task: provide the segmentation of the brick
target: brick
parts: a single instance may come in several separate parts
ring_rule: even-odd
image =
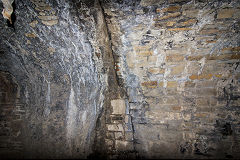
[[[167,87],[170,88],[176,88],[178,86],[178,82],[176,81],[168,81],[167,83]]]
[[[160,68],[149,68],[148,71],[149,72],[153,74],[164,74],[165,70],[166,69]]]
[[[142,86],[144,86],[148,88],[156,88],[157,86],[157,81],[146,81],[148,82],[144,82],[143,81]]]
[[[169,62],[179,62],[183,61],[184,57],[185,56],[181,55],[174,54],[172,55],[167,55],[166,57],[166,61]]]
[[[171,31],[188,31],[193,29],[191,28],[169,28],[166,30]]]
[[[113,110],[112,114],[125,114],[126,107],[125,102],[125,100],[121,99],[115,99],[117,100],[112,100],[111,103],[112,108],[113,106]]]
[[[217,19],[222,19],[229,18],[233,17],[234,11],[234,9],[230,8],[228,9],[223,9],[219,10],[217,15]]]

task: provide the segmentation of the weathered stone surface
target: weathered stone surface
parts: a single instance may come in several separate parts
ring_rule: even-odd
[[[20,155],[24,158],[88,158],[113,158],[126,159],[131,157],[142,159],[147,158],[202,159],[211,158],[216,159],[239,158],[239,86],[239,44],[240,40],[239,35],[239,2],[234,0],[222,1],[213,0],[209,1],[195,0],[133,0],[67,1],[28,0],[24,1],[16,1],[16,21],[9,28],[0,16],[1,35],[0,39],[0,77],[6,77],[0,83],[4,83],[0,88],[0,100],[11,105],[2,104],[1,112],[4,120],[1,119],[0,149],[10,146],[12,155]],[[3,88],[8,83],[9,89]],[[23,125],[22,130],[17,127]]]
[[[104,100],[104,93],[108,87],[108,76],[113,68],[112,58],[107,47],[109,43],[105,36],[99,35],[104,33],[104,27],[100,28],[105,21],[102,16],[102,12],[99,8],[99,2],[89,6],[89,4],[82,1],[80,6],[77,1],[63,1],[28,0],[24,1],[15,1],[15,11],[13,12],[16,18],[10,28],[1,15],[0,18],[0,31],[1,35],[0,40],[0,73],[6,72],[15,79],[12,93],[19,95],[12,98],[15,102],[12,108],[7,105],[2,107],[3,99],[6,95],[1,88],[4,84],[0,84],[0,97],[1,113],[6,113],[3,117],[8,118],[8,122],[0,125],[2,132],[3,130],[2,125],[10,125],[11,133],[6,130],[5,134],[13,134],[0,144],[11,148],[6,148],[0,147],[0,158],[47,158],[86,158],[93,150],[93,145],[95,134],[96,122],[101,111],[106,102],[110,103],[110,100]],[[1,133],[0,140],[5,136]],[[4,6],[0,5],[1,11]],[[96,57],[97,53],[102,56]]]
[[[111,103],[112,108],[113,106],[113,110],[112,114],[125,114],[126,113],[126,109],[125,100],[121,99],[116,99],[118,100],[112,100]]]
[[[221,132],[219,128],[228,122],[231,129],[239,122],[234,114],[239,111],[233,109],[233,104],[238,103],[233,100],[229,103],[227,103],[229,95],[234,95],[238,98],[239,92],[232,91],[239,89],[238,84],[238,80],[234,76],[238,75],[238,60],[239,26],[237,17],[239,5],[238,1],[220,2],[215,0],[210,3],[203,1],[181,0],[155,1],[149,0],[142,0],[141,2],[125,1],[120,2],[114,1],[104,3],[103,8],[106,15],[107,23],[112,39],[117,42],[113,42],[114,53],[121,61],[121,69],[118,74],[123,78],[123,86],[127,88],[127,93],[129,97],[137,97],[131,105],[132,111],[130,112],[135,130],[134,137],[136,140],[135,147],[141,157],[152,158],[207,158],[205,157],[223,158],[227,155],[230,157],[239,157],[232,149],[227,149],[226,154],[219,154],[223,152],[218,145],[225,142],[233,144],[234,142],[229,139],[225,141],[221,136]],[[173,136],[174,133],[179,133],[179,136]],[[234,124],[230,119],[237,120]],[[216,124],[220,120],[223,124]],[[126,5],[129,9],[124,9]],[[235,89],[231,91],[231,86]],[[175,144],[179,140],[179,145]],[[129,12],[130,9],[135,12]],[[120,23],[111,23],[118,21]],[[145,129],[143,126],[149,126]],[[222,108],[218,108],[221,104]],[[141,123],[142,127],[138,127]],[[230,134],[229,137],[234,138]]]

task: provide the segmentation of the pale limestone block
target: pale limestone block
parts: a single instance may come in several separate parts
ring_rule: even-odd
[[[122,99],[118,99],[116,100],[112,100],[111,103],[112,108],[113,106],[113,110],[112,114],[125,114],[126,107],[125,102],[126,101]]]

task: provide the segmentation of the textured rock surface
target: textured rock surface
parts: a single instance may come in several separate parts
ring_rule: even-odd
[[[6,20],[0,15],[0,46],[0,116],[0,157],[41,158],[157,158],[240,158],[240,140],[239,102],[240,93],[239,83],[240,73],[239,65],[240,53],[240,4],[238,0],[211,0],[207,1],[195,0],[81,0],[16,0],[14,11],[17,19],[8,27]],[[1,2],[0,10],[4,9]]]
[[[20,118],[23,126],[18,136],[21,137],[21,143],[17,149],[14,148],[15,142],[11,135],[7,135],[7,131],[0,135],[2,145],[6,144],[1,150],[2,156],[13,156],[29,158],[64,158],[73,157],[83,158],[91,153],[95,126],[97,118],[103,107],[104,93],[107,88],[107,83],[109,67],[114,65],[106,44],[106,37],[101,36],[102,31],[99,31],[103,21],[101,16],[101,11],[97,2],[91,1],[82,2],[78,1],[49,1],[27,0],[25,1],[16,1],[16,6],[15,13],[17,18],[14,24],[14,28],[8,27],[6,22],[1,15],[0,20],[1,34],[0,63],[1,77],[6,77],[5,73],[12,76],[15,80],[14,84],[18,84],[19,94],[19,99],[23,112],[21,112]],[[1,109],[5,110],[10,109],[1,100]],[[1,89],[1,97],[12,93]],[[1,127],[5,128],[5,120],[1,121]],[[16,106],[12,108],[18,107],[15,102],[8,103]],[[103,59],[110,59],[104,64]],[[6,143],[6,135],[9,139]],[[0,9],[3,9],[2,3]],[[4,152],[6,149],[9,153]]]

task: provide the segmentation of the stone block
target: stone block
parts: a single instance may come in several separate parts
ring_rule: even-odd
[[[170,27],[174,25],[175,23],[176,25],[176,21],[170,21],[166,23],[166,26]]]
[[[157,81],[146,81],[148,82],[143,82],[141,85],[148,88],[156,88],[157,86]]]
[[[56,16],[38,16],[38,18],[44,21],[46,21],[57,20],[59,18]]]
[[[117,140],[122,140],[123,139],[123,135],[122,132],[114,132],[115,138]]]
[[[205,57],[202,55],[191,55],[186,58],[188,61],[198,61],[202,59],[203,58]]]
[[[39,21],[35,20],[33,21],[29,24],[29,25],[34,28],[38,23],[38,22]]]
[[[25,33],[25,36],[31,38],[36,38],[38,36],[34,33]]]
[[[180,64],[178,65],[177,65],[171,68],[171,75],[176,75],[180,74],[184,71],[185,65],[184,64]]]
[[[181,15],[181,13],[180,12],[176,12],[174,13],[168,13],[167,15],[160,17],[154,20],[158,21],[163,20],[164,20],[172,18],[175,18]]]
[[[189,26],[193,25],[197,23],[197,19],[190,19],[186,21],[180,23],[179,26],[183,26],[181,27],[185,26]]]
[[[181,111],[182,107],[180,106],[172,106],[172,110],[175,111]]]
[[[161,9],[157,9],[157,12],[161,12],[159,11],[164,12],[175,12],[180,10],[181,8],[181,6],[177,5],[173,6],[171,6],[164,8],[160,10]]]
[[[158,58],[156,57],[158,56],[148,56],[147,62],[149,63],[147,64],[156,64]]]
[[[196,10],[186,10],[181,13],[184,15],[184,16],[194,18],[198,16],[199,10],[195,9]]]
[[[191,28],[169,28],[166,30],[171,31],[188,31],[193,29]]]
[[[233,8],[226,8],[228,9],[223,9],[219,10],[217,15],[217,19],[222,19],[229,18],[233,17],[233,15],[235,11]]]
[[[216,86],[217,82],[217,81],[210,80],[207,80],[203,81],[199,81],[196,83],[196,87],[199,88],[214,88]]]
[[[216,88],[198,88],[197,90],[196,88],[196,92],[198,95],[207,96],[216,96],[217,94]]]
[[[51,26],[58,24],[58,20],[54,20],[44,21],[43,19],[42,23],[46,25]]]
[[[189,77],[191,80],[195,80],[206,79],[208,80],[212,78],[214,76],[211,74],[202,74],[198,75],[192,75]]]
[[[149,56],[153,55],[153,52],[150,46],[134,46],[133,48],[136,54],[136,55],[141,57],[141,56],[145,57],[143,56]]]
[[[194,83],[191,81],[187,81],[184,83],[184,87],[189,88],[195,87],[195,83]]]
[[[209,114],[207,113],[195,113],[194,116],[198,118],[205,118],[209,116]]]
[[[163,97],[163,100],[164,104],[170,104],[174,105],[178,104],[178,99],[176,97],[172,96],[166,96],[168,97]]]
[[[111,101],[111,105],[113,109],[112,115],[113,114],[125,114],[126,108],[125,100],[123,99],[116,99]]]
[[[149,72],[153,74],[164,74],[165,70],[166,69],[160,68],[152,68],[154,67],[150,68],[149,67],[148,72]]]
[[[116,150],[121,151],[129,151],[133,150],[133,143],[132,142],[124,141],[116,140],[115,142],[115,146]]]
[[[208,28],[210,29],[204,29],[200,31],[200,34],[203,35],[208,35],[217,34],[221,33],[220,30],[212,28]]]
[[[209,106],[210,104],[210,102],[208,98],[197,98],[196,101],[196,105],[199,106]]]
[[[184,57],[183,55],[174,54],[172,55],[167,55],[166,57],[166,61],[169,62],[179,62],[183,61]]]
[[[113,146],[113,141],[110,139],[105,139],[105,144],[108,146]]]
[[[107,124],[107,127],[108,131],[117,131],[121,132],[125,129],[123,129],[123,125],[121,124]]]
[[[178,82],[176,81],[168,81],[167,84],[167,88],[174,88],[178,87]]]
[[[141,0],[140,4],[141,6],[145,6],[158,5],[162,4],[166,1],[164,0]]]
[[[136,52],[137,56],[149,56],[153,55],[153,51],[143,51],[139,52]]]
[[[128,141],[132,141],[133,139],[133,133],[131,132],[125,132],[125,140]]]

